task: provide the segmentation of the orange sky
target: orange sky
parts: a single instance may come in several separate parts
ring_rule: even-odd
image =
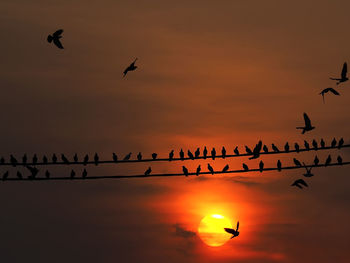
[[[350,36],[348,32],[350,3],[344,0],[296,1],[155,1],[47,1],[2,0],[0,4],[1,59],[0,68],[0,115],[3,124],[0,133],[1,156],[64,153],[68,156],[99,153],[102,159],[111,158],[111,152],[117,152],[120,157],[130,152],[136,154],[140,151],[149,158],[153,151],[164,157],[171,150],[192,149],[205,146],[219,150],[223,145],[231,154],[235,146],[254,145],[260,139],[267,144],[275,143],[282,148],[286,140],[291,143],[324,138],[328,144],[333,137],[349,139],[350,129],[347,118],[350,107],[350,82],[339,87],[341,97],[327,96],[325,105],[318,93],[323,89],[335,85],[328,77],[339,75],[343,61],[350,62]],[[348,167],[317,169],[307,191],[299,191],[288,186],[301,174],[297,171],[278,173],[250,174],[239,177],[222,176],[197,178],[171,178],[92,182],[57,182],[0,184],[1,211],[0,224],[4,226],[0,232],[1,254],[5,262],[22,262],[29,259],[38,262],[316,262],[350,262],[348,250],[350,227]],[[197,236],[187,237],[176,234],[175,225],[195,232],[202,217],[213,212],[226,214],[234,224],[239,219],[241,223],[241,235],[220,248],[209,248]],[[89,168],[89,174],[140,174],[150,165],[142,164]],[[249,161],[245,158],[211,161],[213,168],[220,169],[228,163],[232,169],[240,169],[242,160],[255,168],[259,161]],[[65,50],[59,50],[46,42],[47,35],[59,28],[65,29],[62,39]],[[308,113],[317,129],[303,136],[294,128],[302,123],[302,112]],[[181,171],[181,163],[158,163],[151,168],[155,173]],[[136,57],[139,68],[122,79],[122,71]],[[208,160],[185,163],[192,171],[200,163],[205,171]],[[55,175],[69,175],[69,168],[52,170]],[[313,153],[297,156],[310,163]],[[263,158],[268,166],[276,164],[274,158]],[[291,164],[292,156],[282,156],[283,163]],[[342,151],[343,160],[350,160],[349,151]],[[323,161],[328,153],[317,153]]]

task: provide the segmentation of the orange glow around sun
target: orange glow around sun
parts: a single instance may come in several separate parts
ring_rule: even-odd
[[[200,223],[198,229],[198,233],[201,240],[206,244],[213,247],[216,247],[224,245],[231,237],[231,235],[227,233],[224,229],[225,228],[232,228],[232,226],[229,220],[223,216],[221,215],[215,214],[211,214],[213,215],[208,215],[203,218]]]

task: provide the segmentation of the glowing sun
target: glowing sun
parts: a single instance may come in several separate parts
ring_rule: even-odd
[[[216,247],[224,245],[231,237],[231,235],[227,233],[224,229],[225,228],[232,228],[232,226],[229,220],[223,216],[218,214],[214,214],[212,215],[208,215],[203,218],[200,223],[198,229],[198,233],[201,240],[206,244],[210,246]]]

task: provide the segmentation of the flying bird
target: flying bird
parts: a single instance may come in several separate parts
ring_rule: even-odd
[[[287,142],[284,147],[285,151],[285,152],[289,152],[290,147],[288,142]]]
[[[240,155],[239,154],[238,146],[236,146],[234,150],[234,152],[236,155]]]
[[[157,157],[157,153],[152,153],[152,159],[155,160],[156,160]]]
[[[224,228],[224,229],[227,233],[232,234],[232,235],[231,239],[235,237],[239,236],[239,230],[238,232],[239,226],[239,220],[237,223],[236,229],[228,228]]]
[[[343,65],[343,66],[341,74],[341,78],[331,78],[329,79],[334,80],[338,81],[336,83],[336,85],[340,85],[339,84],[348,80],[347,73],[347,65],[346,61]]]
[[[333,148],[336,147],[337,143],[336,139],[334,137],[331,143],[331,147]]]
[[[303,165],[306,170],[306,174],[302,174],[306,177],[310,177],[315,176],[311,173],[312,167],[310,167],[310,169],[306,166],[304,162],[303,161]]]
[[[339,141],[338,146],[339,150],[343,145],[344,143],[344,139],[342,137]]]
[[[211,152],[211,156],[214,161],[216,156],[216,151],[214,147],[213,148]]]
[[[172,151],[169,153],[169,160],[170,162],[173,158],[174,156],[174,150],[170,150]]]
[[[317,156],[317,154],[314,159],[314,164],[317,166],[319,164],[319,160]]]
[[[189,149],[187,153],[190,159],[194,160],[194,156],[190,150]]]
[[[272,146],[272,148],[274,152],[279,152],[279,149],[277,147],[277,145],[276,147],[273,143]]]
[[[129,153],[125,156],[123,160],[126,161],[128,161],[131,157],[132,152],[131,154],[131,152]]]
[[[226,172],[229,170],[229,165],[228,164],[226,165],[225,166],[222,171],[223,172],[225,173]]]
[[[282,170],[282,164],[280,160],[278,160],[277,163],[277,168],[279,172]]]
[[[306,150],[309,151],[310,149],[310,145],[309,144],[305,139],[304,141],[304,145]]]
[[[206,160],[208,151],[206,147],[206,145],[203,151],[204,160],[205,158]]]
[[[113,152],[112,157],[113,161],[116,162],[118,161],[118,157],[115,152],[114,154]]]
[[[327,88],[321,91],[322,92],[318,94],[321,95],[322,95],[323,101],[324,104],[325,102],[325,97],[324,97],[326,93],[330,92],[334,94],[334,95],[338,95],[339,97],[340,93],[334,89],[330,87],[328,88]]]
[[[247,171],[249,170],[248,166],[244,163],[242,165],[244,170]]]
[[[303,189],[303,186],[308,187],[308,185],[303,179],[299,179],[295,181],[291,186],[295,186],[301,189]]]
[[[207,168],[208,166],[208,170],[211,172],[212,176],[214,174],[214,170],[212,166],[208,163]]]
[[[328,155],[327,160],[326,158],[325,166],[328,166],[331,162],[332,160],[331,155]]]
[[[201,170],[201,165],[199,165],[196,170],[196,176],[198,176]]]
[[[200,148],[197,148],[195,152],[195,158],[198,158],[200,155]]]
[[[86,166],[89,160],[89,158],[88,154],[86,154],[83,161],[83,165],[85,165]]]
[[[300,149],[299,144],[297,143],[295,143],[294,146],[297,153],[299,153]]]
[[[302,166],[300,161],[295,158],[293,158],[293,161],[296,166]]]
[[[124,74],[123,76],[124,78],[129,71],[133,71],[138,67],[134,65],[136,64],[135,63],[137,60],[137,58],[124,70],[123,74]]]
[[[259,166],[259,171],[262,172],[263,171],[264,165],[263,161],[260,161]]]
[[[342,158],[341,156],[340,156],[337,157],[338,164],[342,165],[342,161],[343,163]]]
[[[184,153],[181,147],[181,150],[179,154],[180,156],[180,158],[183,162],[184,158]]]
[[[62,38],[63,29],[60,29],[58,30],[51,35],[48,35],[47,40],[50,44],[52,42],[60,49],[64,49],[64,46],[63,48],[61,41],[60,43],[60,38]]]
[[[312,143],[313,148],[314,146],[314,150],[318,150],[318,144],[316,140],[313,140]]]
[[[144,175],[145,173],[145,176],[151,175],[149,174],[153,171],[152,170],[150,166],[145,172]]]
[[[99,157],[97,153],[95,153],[94,158],[94,162],[96,166],[99,164]]]
[[[182,166],[183,172],[186,177],[188,176],[188,169],[184,166]]]
[[[225,159],[226,155],[226,151],[225,147],[222,147],[222,152],[221,150],[222,156],[222,158]]]
[[[305,112],[303,116],[304,116],[304,118],[305,126],[303,127],[296,127],[296,129],[302,129],[302,134],[303,134],[308,131],[310,131],[316,128],[313,125],[312,127],[311,121],[307,114]]]
[[[266,153],[268,153],[268,148],[265,144],[263,147],[263,151]]]

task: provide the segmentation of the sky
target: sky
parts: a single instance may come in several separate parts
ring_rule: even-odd
[[[113,151],[121,158],[130,152],[148,157],[154,152],[165,158],[173,148],[175,152],[215,147],[219,151],[223,145],[230,154],[237,145],[242,152],[245,144],[253,147],[259,139],[269,146],[273,143],[282,148],[284,144],[323,138],[328,145],[332,139],[342,137],[349,143],[350,124],[346,120],[350,107],[350,82],[338,86],[341,96],[327,96],[325,105],[319,92],[326,87],[337,87],[328,77],[339,75],[344,62],[350,62],[350,36],[348,32],[350,2],[344,0],[294,1],[265,0],[201,1],[136,1],[103,0],[99,1],[3,0],[0,4],[1,57],[0,70],[0,115],[2,122],[0,133],[0,156],[7,158],[11,153],[20,159],[23,154],[43,156],[63,153],[68,156],[99,153],[100,159],[111,159]],[[0,183],[0,254],[3,262],[220,262],[309,262],[349,262],[350,216],[349,167],[332,167],[313,169],[315,176],[308,180],[310,187],[302,191],[289,185],[302,174],[302,170],[213,176],[84,181],[8,182]],[[240,236],[217,248],[209,247],[199,239],[197,229],[202,217],[213,213],[225,215],[234,224],[240,220]],[[205,171],[208,162],[218,170],[228,163],[232,169],[241,169],[242,161],[255,168],[260,160],[232,158],[226,160],[151,163],[154,173],[180,172],[183,164],[193,171],[200,163]],[[90,175],[129,175],[142,173],[149,167],[148,163],[86,167]],[[62,42],[65,49],[61,51],[46,41],[47,35],[64,28]],[[303,112],[308,113],[316,129],[304,135],[294,128],[303,124]],[[314,153],[280,156],[283,164],[292,165],[293,156],[308,163],[313,161]],[[345,161],[350,161],[350,151],[316,152],[322,162],[331,153],[334,160],[339,153]],[[53,176],[68,176],[72,167],[49,168]],[[138,68],[123,78],[121,73],[137,57]],[[261,158],[270,167],[276,164],[276,156]],[[9,168],[0,166],[2,175]],[[12,168],[9,176],[14,176],[17,170]]]

